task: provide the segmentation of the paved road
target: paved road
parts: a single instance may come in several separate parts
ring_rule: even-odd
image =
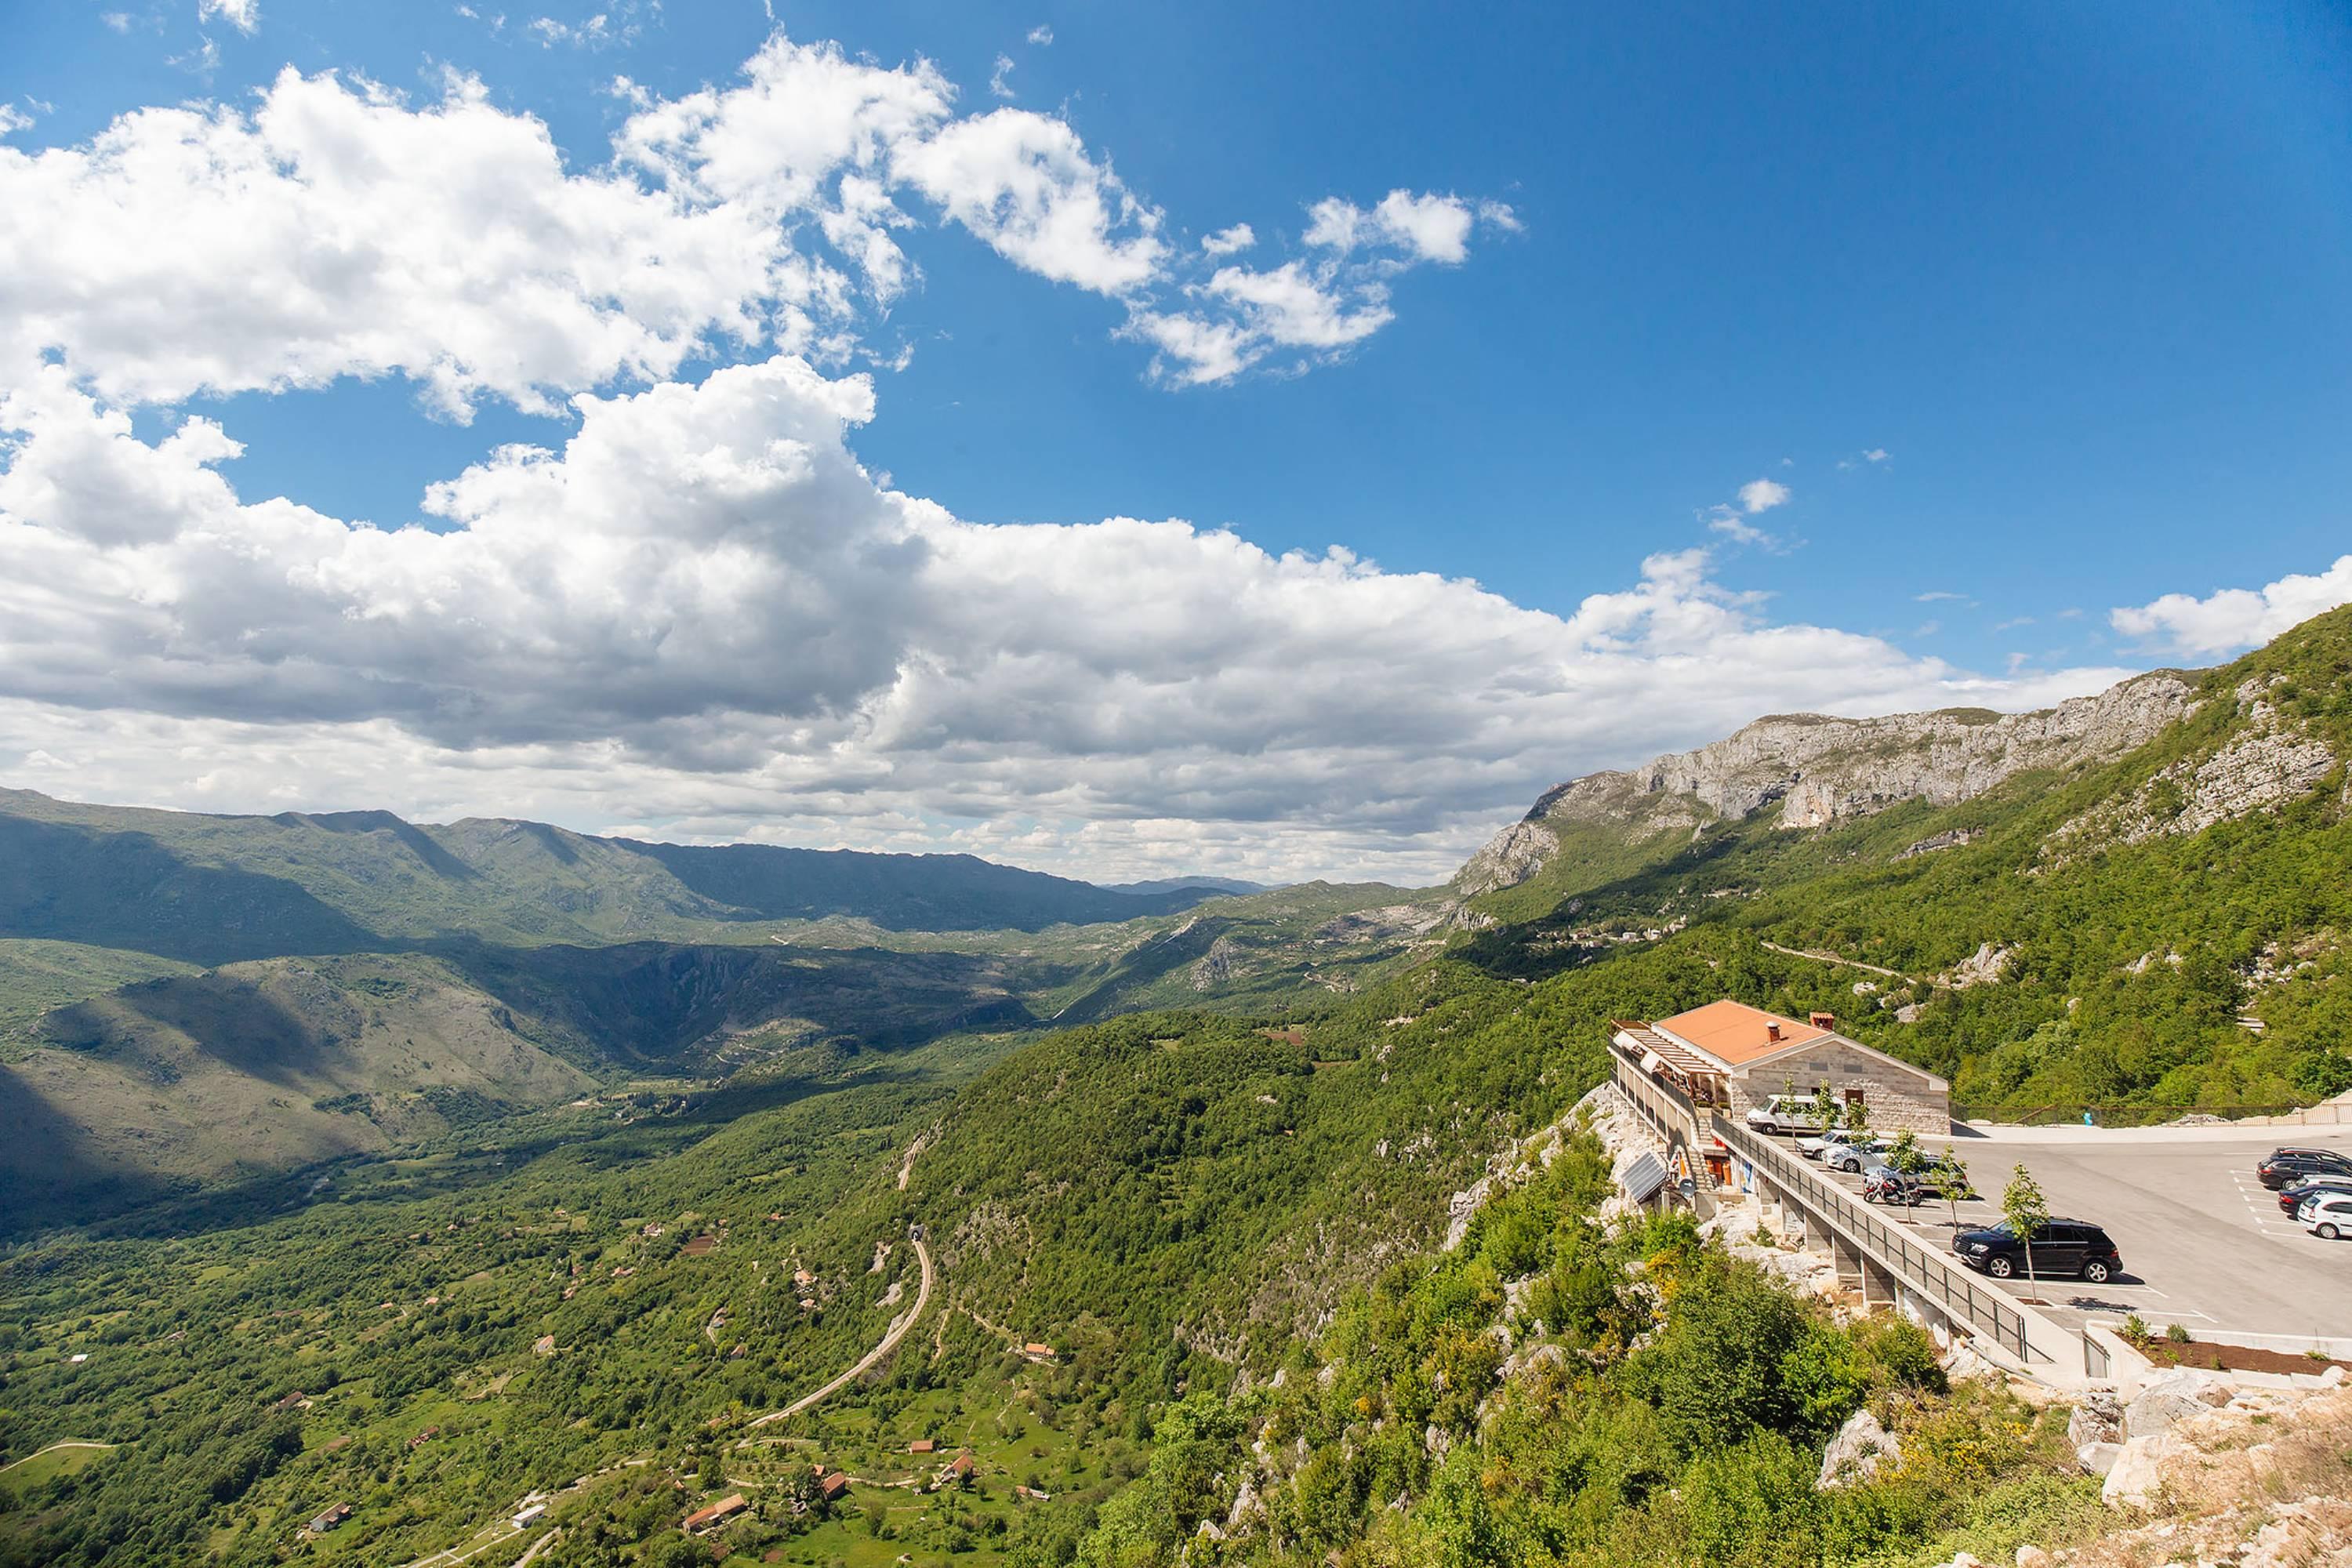
[[[888,1357],[924,1312],[934,1284],[933,1263],[924,1242],[919,1238],[911,1240],[920,1261],[920,1277],[918,1300],[911,1310],[894,1322],[878,1344],[856,1364],[821,1388],[782,1409],[755,1418],[748,1425],[757,1426],[789,1418],[833,1395]]]
[[[2039,1299],[2057,1304],[2061,1321],[2137,1313],[2151,1323],[2289,1336],[2352,1336],[2352,1242],[2322,1242],[2280,1214],[2275,1197],[2254,1179],[2252,1168],[2260,1156],[2284,1142],[2352,1150],[2352,1127],[2117,1131],[2071,1129],[1979,1129],[1979,1135],[1923,1142],[1955,1146],[1987,1200],[1995,1199],[2015,1164],[2023,1163],[2041,1184],[2054,1214],[2100,1224],[2115,1241],[2126,1265],[2123,1277],[2097,1288],[2072,1279],[2041,1282]],[[1953,1228],[1947,1205],[1932,1202],[1915,1211],[1895,1210],[1937,1247],[1948,1250]],[[1980,1200],[1958,1205],[1963,1228],[1998,1222],[1994,1202]]]
[[[61,1440],[48,1445],[44,1447],[0,1468],[0,1474],[52,1452],[73,1449],[112,1450],[121,1446],[107,1442],[82,1440]]]

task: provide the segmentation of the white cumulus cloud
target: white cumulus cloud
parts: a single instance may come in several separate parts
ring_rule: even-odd
[[[227,22],[239,31],[249,36],[257,32],[260,19],[258,0],[197,0],[197,15],[200,22],[216,17]]]
[[[2223,589],[2202,598],[2181,593],[2168,594],[2142,606],[2116,608],[2110,615],[2111,625],[2121,634],[2188,657],[2209,658],[2231,654],[2268,641],[2303,621],[2352,601],[2352,554],[2346,554],[2319,574],[2290,574],[2257,589]]]
[[[1204,237],[1201,242],[1202,252],[1212,258],[1223,258],[1251,247],[1256,243],[1255,232],[1249,224],[1238,223]]]

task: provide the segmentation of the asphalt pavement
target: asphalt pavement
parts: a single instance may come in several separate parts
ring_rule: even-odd
[[[1960,1229],[1998,1223],[1997,1199],[2016,1164],[2024,1163],[2042,1186],[2053,1215],[2101,1225],[2116,1243],[2125,1272],[2100,1287],[2070,1278],[2040,1281],[2033,1292],[2063,1322],[2137,1313],[2159,1331],[2168,1324],[2280,1336],[2352,1336],[2352,1240],[2321,1241],[2284,1215],[2252,1173],[2256,1160],[2284,1143],[2352,1151],[2352,1127],[2257,1129],[1971,1129],[1969,1135],[1922,1141],[1930,1147],[1955,1146],[1983,1197],[1958,1205]],[[1932,1200],[1916,1210],[1884,1211],[1912,1225],[1934,1245],[1948,1251],[1954,1228],[1948,1205]],[[2007,1287],[2021,1297],[2030,1292],[2021,1278]],[[1841,1184],[1858,1189],[1856,1177],[1836,1176]]]

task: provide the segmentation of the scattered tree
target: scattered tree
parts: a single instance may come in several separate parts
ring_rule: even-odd
[[[2051,1217],[2046,1199],[2035,1178],[2022,1163],[2019,1163],[2003,1192],[2000,1205],[2006,1225],[2020,1240],[2025,1258],[2030,1292],[2037,1289],[2032,1248],[2035,1241]]]

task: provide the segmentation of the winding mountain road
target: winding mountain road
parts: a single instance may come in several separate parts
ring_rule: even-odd
[[[918,1299],[911,1310],[894,1322],[879,1342],[853,1366],[815,1391],[782,1409],[756,1417],[747,1425],[754,1427],[786,1419],[835,1394],[890,1355],[923,1314],[934,1285],[934,1267],[924,1240],[915,1238],[911,1241],[919,1259],[920,1276]]]
[[[122,1445],[91,1440],[64,1440],[56,1442],[0,1468],[0,1474],[47,1454],[62,1450],[113,1450]]]

